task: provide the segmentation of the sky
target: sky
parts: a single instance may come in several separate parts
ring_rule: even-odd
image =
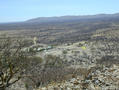
[[[34,18],[41,17],[48,17],[57,16],[74,15],[85,15],[102,14],[106,14],[119,13],[119,0],[0,0],[0,22],[14,22],[23,21]]]

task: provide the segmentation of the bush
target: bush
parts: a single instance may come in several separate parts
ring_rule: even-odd
[[[63,50],[63,54],[67,54],[67,51],[65,50]]]
[[[23,66],[25,64],[23,63],[26,58],[26,56],[24,52],[22,52],[23,43],[22,42],[17,40],[15,41],[13,41],[9,39],[4,39],[6,40],[1,41],[0,48],[0,88],[3,88],[3,90],[7,87],[8,87],[18,81],[21,77],[20,73],[23,72],[24,68]],[[11,80],[14,78],[16,80]]]

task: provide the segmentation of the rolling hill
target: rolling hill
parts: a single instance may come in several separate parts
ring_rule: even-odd
[[[46,43],[54,43],[61,42],[59,43],[66,42],[74,42],[80,40],[85,40],[90,39],[90,37],[91,35],[96,33],[97,32],[101,32],[113,30],[119,30],[119,13],[115,13],[117,14],[102,14],[94,15],[76,16],[70,16],[52,17],[41,17],[28,20],[22,22],[12,23],[8,23],[0,24],[0,31],[8,31],[13,33],[9,35],[17,34],[16,33],[18,34],[14,36],[16,36],[25,37],[23,36],[33,37],[35,36],[39,38],[39,42]],[[8,32],[7,34],[9,34]]]

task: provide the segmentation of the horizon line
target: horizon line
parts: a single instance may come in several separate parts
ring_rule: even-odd
[[[15,23],[18,23],[23,22],[34,19],[41,18],[47,18],[58,17],[56,18],[60,17],[73,16],[89,16],[102,15],[110,15],[119,14],[119,12],[115,13],[103,13],[91,14],[85,14],[73,15],[61,15],[57,16],[59,15],[55,16],[43,16],[45,17],[42,16],[30,18],[25,20],[19,21],[9,21],[7,22],[8,21],[4,22],[0,22],[0,24]]]

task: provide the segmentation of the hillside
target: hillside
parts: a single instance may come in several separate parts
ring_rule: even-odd
[[[39,42],[44,43],[51,44],[58,43],[71,42],[75,42],[81,40],[89,40],[92,35],[98,33],[96,32],[101,32],[113,30],[114,31],[119,29],[119,15],[118,13],[116,14],[100,14],[96,15],[78,16],[70,16],[52,17],[43,17],[31,19],[23,22],[16,23],[12,23],[0,24],[0,31],[2,32],[1,34],[11,37],[16,37],[23,38],[25,37],[30,38],[37,37],[39,40]]]
[[[0,24],[0,53],[1,57],[0,58],[0,68],[3,68],[3,70],[0,74],[1,78],[0,80],[0,90],[4,90],[2,88],[6,88],[6,90],[118,90],[119,88],[119,14],[98,14],[100,15],[77,16],[69,16],[40,18],[32,19],[22,22],[16,23],[12,23]]]

